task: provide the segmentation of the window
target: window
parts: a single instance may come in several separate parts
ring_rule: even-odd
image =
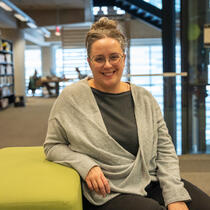
[[[162,9],[162,0],[144,0],[144,1],[153,5],[159,8],[160,9]],[[176,10],[178,13],[180,10],[180,4],[181,6],[180,0],[175,0],[175,4]]]
[[[206,104],[205,102],[206,106],[206,138],[207,152],[210,153],[210,85],[208,85],[206,87],[207,91]],[[210,83],[210,64],[208,67],[208,81],[209,79],[208,83]],[[210,58],[210,54],[209,52],[209,56]]]
[[[78,76],[79,76],[75,69],[78,67],[82,75],[91,75],[91,71],[89,67],[89,65],[87,61],[87,56],[86,49],[84,48],[67,49],[57,48],[55,53],[56,55],[56,75],[62,77],[60,76],[65,76],[66,78],[70,78],[69,82],[67,82],[63,83],[63,88],[68,85],[69,85],[73,82],[78,81]],[[62,91],[62,86],[61,89]]]
[[[124,15],[125,13],[125,11],[116,6],[110,7],[102,6],[104,7],[93,7],[93,14],[96,15],[112,15],[112,13],[119,15]],[[112,8],[111,10],[109,9]]]
[[[162,0],[144,0],[144,1],[149,3],[161,9],[162,9]]]
[[[90,74],[90,70],[89,65],[87,61],[87,56],[86,49],[84,48],[76,48],[74,49],[63,49],[63,71],[66,76],[71,78],[76,79],[78,78],[77,73],[75,70],[76,67],[78,67],[82,74]]]
[[[164,101],[163,94],[163,77],[159,75],[160,76],[151,76],[151,74],[163,74],[162,61],[162,48],[161,39],[131,39],[130,56],[130,66],[131,82],[135,84],[145,88],[151,92],[156,99],[159,104],[163,113],[163,105]],[[181,77],[177,75],[176,80],[177,82],[176,87],[177,95],[176,99],[177,101],[176,105],[177,109],[177,120],[176,118],[177,124],[177,154],[181,154],[181,125]],[[176,73],[180,73],[181,69],[180,64],[181,66],[180,59],[180,45],[178,44],[176,48]]]
[[[56,56],[55,54],[56,60],[55,58],[56,72],[56,76],[62,77],[64,73],[63,70],[63,56],[62,49],[60,48],[56,48],[55,52]]]
[[[29,96],[32,94],[31,91],[28,91],[28,87],[29,81],[30,76],[33,76],[35,69],[37,70],[38,74],[38,76],[40,76],[42,75],[41,64],[42,66],[41,59],[41,49],[37,47],[30,47],[25,50],[25,75],[26,91],[26,95]]]
[[[131,40],[130,57],[130,71],[131,75],[138,75],[140,74],[142,76],[131,76],[131,82],[135,83],[137,85],[144,87],[150,91],[156,99],[158,102],[160,106],[162,111],[163,111],[163,80],[162,76],[150,76],[150,74],[161,74],[163,70],[162,69],[162,49],[161,40],[155,40],[143,39],[141,40]],[[149,44],[149,43],[153,43],[154,44]]]

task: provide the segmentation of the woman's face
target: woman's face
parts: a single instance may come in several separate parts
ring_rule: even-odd
[[[93,74],[95,88],[105,92],[114,92],[119,90],[120,88],[120,82],[122,75],[125,63],[125,56],[119,42],[116,40],[112,38],[104,38],[94,42],[91,47],[90,55],[88,59],[89,64]]]

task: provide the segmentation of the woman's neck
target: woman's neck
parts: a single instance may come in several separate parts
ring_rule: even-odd
[[[120,81],[122,82],[120,82],[118,87],[105,88],[103,87],[98,86],[95,82],[94,79],[89,79],[88,82],[89,86],[103,92],[112,93],[119,93],[126,92],[130,90],[130,84],[125,82]]]

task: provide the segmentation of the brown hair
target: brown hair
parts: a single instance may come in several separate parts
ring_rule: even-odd
[[[87,34],[86,38],[85,43],[87,50],[88,57],[89,57],[92,45],[94,42],[100,39],[106,38],[107,37],[112,38],[118,41],[120,44],[123,51],[124,53],[125,51],[126,43],[126,39],[122,31],[119,29],[118,24],[116,21],[108,19],[107,17],[103,17],[93,24],[91,28]]]

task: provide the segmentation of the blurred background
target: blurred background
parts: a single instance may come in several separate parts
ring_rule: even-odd
[[[35,119],[41,113],[37,127],[31,126],[32,131],[42,125],[46,125],[49,112],[52,104],[63,88],[92,73],[87,62],[87,56],[84,42],[86,34],[93,22],[103,16],[118,20],[121,25],[128,39],[126,66],[124,73],[123,80],[147,88],[155,97],[160,105],[178,154],[210,154],[210,118],[209,73],[210,19],[210,0],[204,0],[200,1],[162,0],[73,0],[0,0],[0,147],[19,145],[41,145],[46,131],[46,126],[42,128],[43,136],[36,137],[34,132],[26,129]],[[40,83],[33,83],[35,71]],[[19,135],[24,135],[26,140],[17,139]],[[37,113],[33,110],[37,105]],[[23,120],[23,127],[19,124]]]

